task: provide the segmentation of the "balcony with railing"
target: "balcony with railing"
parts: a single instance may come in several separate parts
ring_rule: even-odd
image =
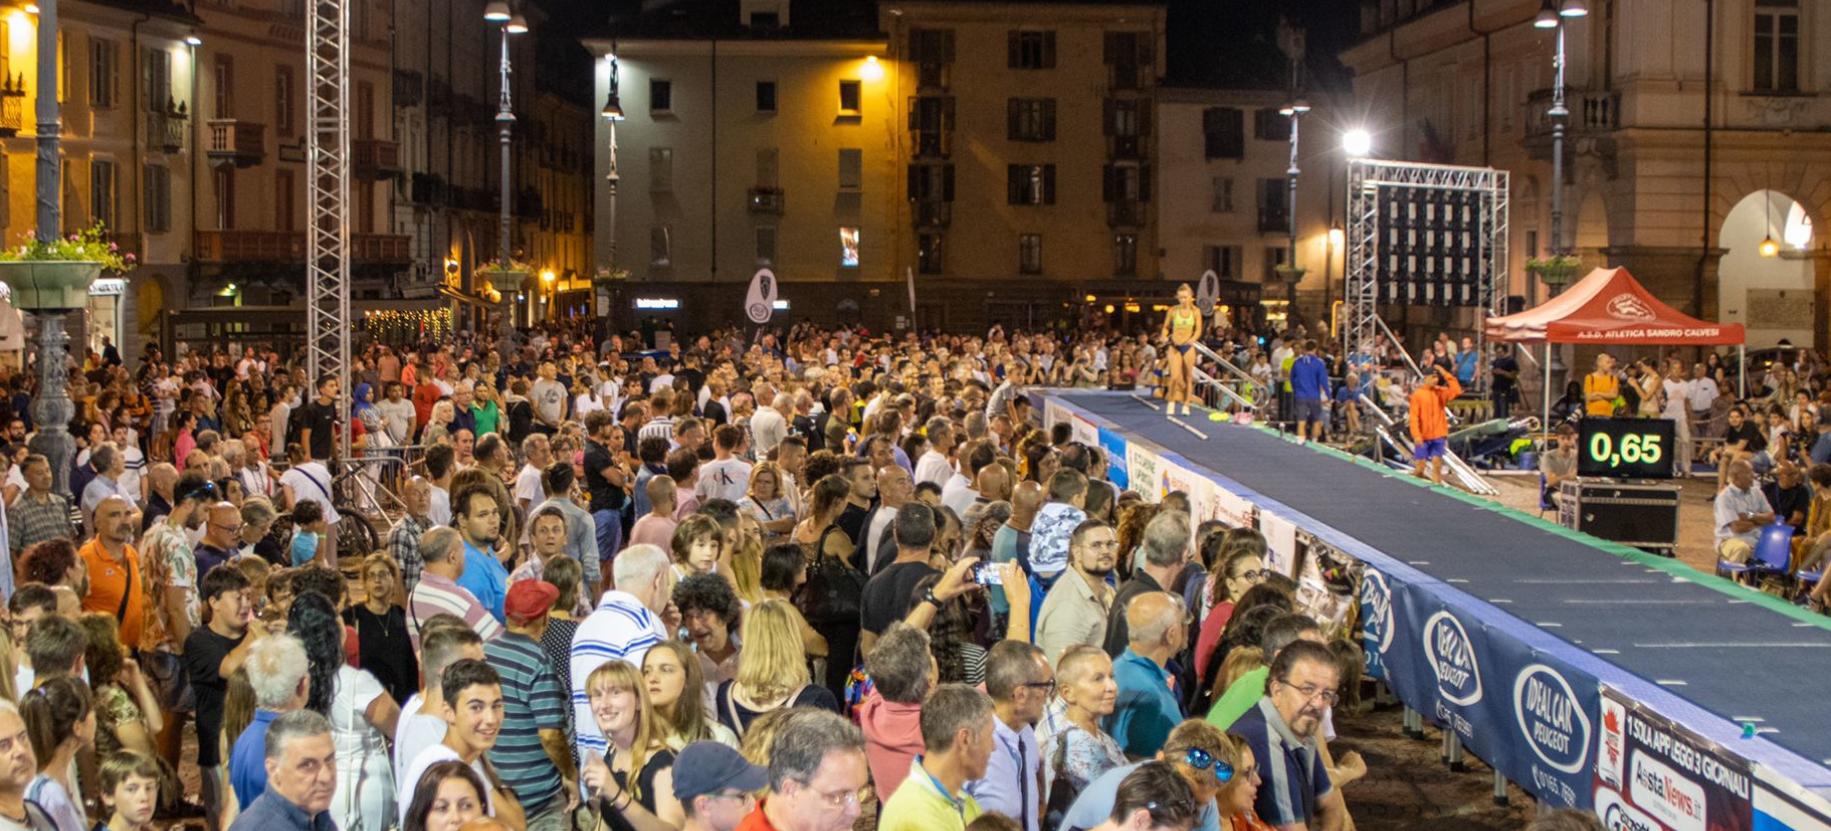
[[[1589,91],[1566,86],[1565,91],[1565,106],[1569,113],[1565,120],[1565,135],[1567,139],[1592,137],[1612,132],[1620,128],[1620,93],[1613,91]],[[1523,121],[1525,146],[1534,158],[1549,159],[1555,120],[1548,114],[1552,105],[1555,89],[1547,88],[1532,92],[1527,98]]]
[[[1143,137],[1136,135],[1110,135],[1106,137],[1108,148],[1108,158],[1118,160],[1143,160],[1145,156],[1146,143]]]
[[[306,241],[304,232],[245,230],[200,230],[195,232],[195,256],[198,261],[213,263],[246,262],[303,261],[306,256]]]
[[[231,119],[212,119],[207,122],[209,129],[209,143],[207,149],[207,155],[213,165],[233,164],[238,167],[246,167],[259,164],[264,157],[264,125],[243,120]]]
[[[915,227],[920,229],[941,228],[947,228],[951,223],[951,202],[941,201],[917,201],[912,203],[913,220]]]
[[[918,129],[910,129],[910,144],[916,158],[949,158],[951,154],[953,136],[951,131],[938,129]]]
[[[1107,203],[1108,217],[1108,226],[1118,228],[1136,228],[1145,224],[1146,212],[1146,204],[1132,199]]]
[[[1144,88],[1146,76],[1141,65],[1130,62],[1112,64],[1108,66],[1109,82],[1109,88],[1113,90],[1139,90]]]
[[[189,123],[188,115],[182,104],[164,106],[147,113],[146,128],[146,140],[149,147],[156,151],[168,153],[181,152],[185,146]]]
[[[785,202],[785,194],[781,188],[767,187],[753,187],[748,190],[748,211],[754,214],[779,215],[783,213]]]
[[[951,79],[951,63],[947,62],[934,61],[917,63],[917,76],[918,88],[923,89],[945,90],[949,87]]]
[[[195,233],[195,257],[199,262],[212,263],[274,262],[303,262],[307,255],[306,234],[300,231],[236,230],[200,230]],[[411,238],[403,235],[351,234],[349,253],[353,261],[373,263],[402,263],[411,261]]]
[[[25,132],[30,102],[22,94],[0,97],[0,137],[10,137],[17,136]]]
[[[350,253],[353,260],[357,262],[378,263],[406,263],[411,261],[411,237],[403,235],[365,234],[351,234]]]
[[[1258,229],[1260,233],[1279,233],[1288,234],[1290,230],[1290,221],[1289,206],[1283,191],[1280,191],[1277,200],[1265,199],[1258,206]]]
[[[357,179],[363,181],[375,181],[379,179],[395,177],[402,174],[399,142],[377,139],[351,139],[352,172]]]

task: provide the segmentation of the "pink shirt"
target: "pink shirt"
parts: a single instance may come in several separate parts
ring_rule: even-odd
[[[671,542],[677,522],[668,518],[657,516],[651,513],[640,518],[633,525],[627,545],[633,545],[646,543],[655,545],[671,553]]]

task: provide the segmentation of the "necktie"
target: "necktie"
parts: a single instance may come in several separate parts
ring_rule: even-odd
[[[1019,762],[1020,808],[1020,819],[1022,831],[1031,831],[1029,820],[1031,809],[1031,801],[1028,796],[1028,784],[1027,755],[1021,735],[1020,735],[1017,742]]]

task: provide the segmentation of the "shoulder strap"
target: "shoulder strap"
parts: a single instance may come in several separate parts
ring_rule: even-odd
[[[133,556],[123,556],[128,574],[124,584],[120,602],[116,614],[118,624],[124,624],[131,594],[139,578],[136,569]]]
[[[722,697],[722,702],[731,721],[731,728],[741,741],[746,731],[745,726],[736,709],[734,698],[735,681],[726,681],[724,688],[724,693]]]

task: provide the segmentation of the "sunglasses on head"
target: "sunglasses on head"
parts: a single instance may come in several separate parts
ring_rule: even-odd
[[[1234,774],[1234,769],[1232,765],[1224,760],[1217,758],[1209,752],[1199,747],[1190,747],[1185,752],[1184,763],[1196,770],[1207,770],[1212,766],[1217,783],[1224,785],[1232,779]]]

